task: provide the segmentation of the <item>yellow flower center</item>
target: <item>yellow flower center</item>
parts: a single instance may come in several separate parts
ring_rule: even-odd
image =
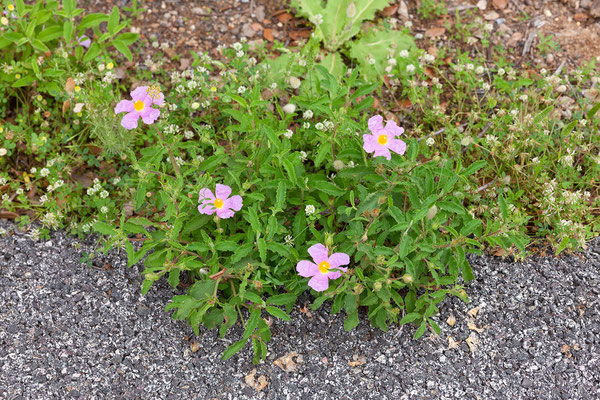
[[[143,101],[142,100],[138,100],[134,102],[134,108],[137,112],[141,112],[145,107],[145,105]]]
[[[323,261],[317,265],[321,273],[324,274],[328,273],[330,268],[331,267],[329,262],[325,261]]]
[[[214,202],[214,204],[217,209],[221,209],[223,207],[224,203],[222,199],[216,198]]]
[[[387,135],[380,135],[377,140],[380,145],[384,145],[388,142],[388,138]]]
[[[8,7],[9,10],[12,11],[13,11],[15,7],[13,6],[15,5],[9,4]]]

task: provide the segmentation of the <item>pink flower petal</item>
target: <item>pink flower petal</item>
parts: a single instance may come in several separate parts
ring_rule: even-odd
[[[300,276],[305,277],[311,277],[317,275],[315,274],[320,274],[320,272],[317,265],[311,262],[306,260],[301,260],[303,261],[298,262],[296,268],[297,271]]]
[[[329,257],[328,261],[330,264],[332,269],[343,265],[347,265],[350,263],[350,259],[348,255],[344,253],[334,253]]]
[[[218,217],[224,219],[226,219],[234,216],[235,212],[228,208],[224,207],[220,208],[222,209],[217,209],[216,212]]]
[[[318,275],[315,275],[309,280],[308,285],[317,291],[323,291],[329,288],[329,280],[326,275],[320,274],[316,274]]]
[[[144,123],[147,124],[151,124],[155,122],[158,118],[160,115],[160,111],[156,109],[150,107],[146,107],[140,114]]]
[[[399,139],[393,139],[391,140],[390,140],[388,145],[389,149],[401,155],[405,153],[407,147],[405,142]]]
[[[117,105],[114,110],[115,114],[118,114],[122,112],[134,112],[135,110],[133,102],[132,102],[128,100],[121,100]]]
[[[159,106],[163,105],[164,103],[164,94],[162,93],[160,93],[159,97],[157,99],[153,99],[153,104]]]
[[[214,214],[216,210],[215,209],[214,204],[211,200],[206,200],[199,205],[198,206],[198,211],[202,214],[210,215]]]
[[[146,97],[142,99],[143,102],[145,106],[145,109],[149,108],[152,105],[153,101],[151,97],[146,95]]]
[[[215,197],[210,189],[206,188],[202,188],[199,192],[199,199],[198,201],[200,202],[206,199],[211,200],[209,201],[214,202],[215,198]]]
[[[384,130],[388,135],[388,137],[392,138],[395,136],[401,135],[404,131],[404,129],[400,127],[399,128],[395,122],[396,121],[391,120],[387,122]]]
[[[135,89],[135,90],[130,93],[134,101],[142,100],[143,101],[147,96],[147,92],[148,86],[142,86]]]
[[[322,244],[319,243],[312,246],[308,249],[308,252],[312,257],[314,261],[317,265],[323,261],[327,261],[328,259],[328,252],[326,247]]]
[[[242,207],[243,203],[242,198],[240,195],[235,195],[225,200],[224,205],[224,207],[227,207],[232,209],[236,211],[239,211]]]
[[[388,148],[380,145],[375,148],[374,157],[381,156],[385,157],[388,160],[392,159],[391,158],[391,154]]]
[[[330,279],[336,279],[340,277],[341,275],[341,271],[346,272],[347,270],[347,268],[343,267],[337,267],[335,268],[341,270],[339,271],[331,271],[324,275],[326,276]]]
[[[127,113],[123,118],[122,117],[121,124],[122,126],[127,129],[133,129],[137,128],[138,125],[139,113],[135,111]]]
[[[374,135],[377,135],[380,131],[384,129],[383,124],[383,117],[379,115],[371,117],[368,121],[368,126],[371,131]]]
[[[223,200],[227,199],[231,193],[231,187],[224,185],[220,184],[216,184],[215,194],[217,198],[219,198]]]
[[[374,136],[375,135],[365,134],[363,136],[364,145],[363,143],[363,148],[367,153],[371,153],[375,151],[375,148],[377,144],[377,143]]]

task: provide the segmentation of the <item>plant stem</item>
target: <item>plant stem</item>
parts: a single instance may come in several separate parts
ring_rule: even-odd
[[[165,140],[161,133],[155,124],[152,124],[157,132],[160,138],[163,143],[167,148],[170,158],[176,174],[176,177],[180,175],[178,166],[173,155],[171,148],[167,145]]]

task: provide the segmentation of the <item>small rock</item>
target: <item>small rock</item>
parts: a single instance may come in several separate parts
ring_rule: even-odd
[[[595,0],[593,4],[591,5],[590,10],[590,14],[591,16],[596,18],[600,18],[600,0]]]
[[[255,36],[256,34],[256,32],[252,27],[251,23],[247,23],[243,25],[242,30],[242,34],[246,37],[250,38]]]
[[[265,7],[261,5],[261,6],[256,7],[255,11],[254,9],[254,14],[255,18],[259,21],[263,21],[265,18]]]

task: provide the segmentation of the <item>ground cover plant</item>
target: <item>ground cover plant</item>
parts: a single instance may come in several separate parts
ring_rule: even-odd
[[[323,20],[320,34],[298,49],[254,47],[243,41],[221,49],[221,59],[194,53],[194,63],[182,72],[157,69],[161,58],[123,67],[136,53],[134,34],[126,33],[117,8],[111,15],[81,15],[74,2],[39,2],[32,6],[4,3],[0,41],[6,50],[1,74],[4,93],[0,123],[0,186],[3,216],[18,218],[22,226],[39,219],[43,228],[32,228],[32,235],[44,238],[50,228],[67,228],[78,235],[96,231],[106,236],[106,248],[121,247],[126,251],[129,265],[144,261],[144,294],[161,278],[180,292],[167,307],[177,319],[187,320],[197,334],[201,326],[218,329],[222,337],[238,321],[244,326],[243,336],[224,352],[227,359],[251,341],[256,362],[265,357],[270,336],[269,315],[286,320],[298,296],[309,289],[314,296],[313,309],[330,300],[332,313],[346,312],[345,329],[357,326],[361,308],[373,325],[385,331],[391,323],[416,323],[415,337],[441,330],[432,318],[446,295],[469,299],[462,285],[474,277],[465,255],[490,250],[523,258],[530,250],[530,242],[547,243],[556,252],[585,247],[585,242],[598,233],[598,178],[600,171],[597,106],[593,100],[599,81],[594,63],[571,73],[552,73],[534,68],[518,71],[501,58],[492,66],[481,54],[433,52],[383,41],[377,45],[375,70],[353,61],[353,46],[374,32],[359,33],[360,23],[388,4],[381,2],[350,25]],[[58,49],[48,56],[34,45],[43,31],[42,5],[60,10],[65,21],[46,45]],[[329,3],[322,13],[353,20],[362,2],[341,2],[343,13],[337,15]],[[345,53],[338,68],[328,68],[326,61],[340,48]],[[457,25],[456,29],[468,41],[471,27]],[[303,1],[297,7],[323,7],[320,2]],[[125,58],[116,58],[104,46],[114,46]],[[409,26],[396,33],[409,40]]]

